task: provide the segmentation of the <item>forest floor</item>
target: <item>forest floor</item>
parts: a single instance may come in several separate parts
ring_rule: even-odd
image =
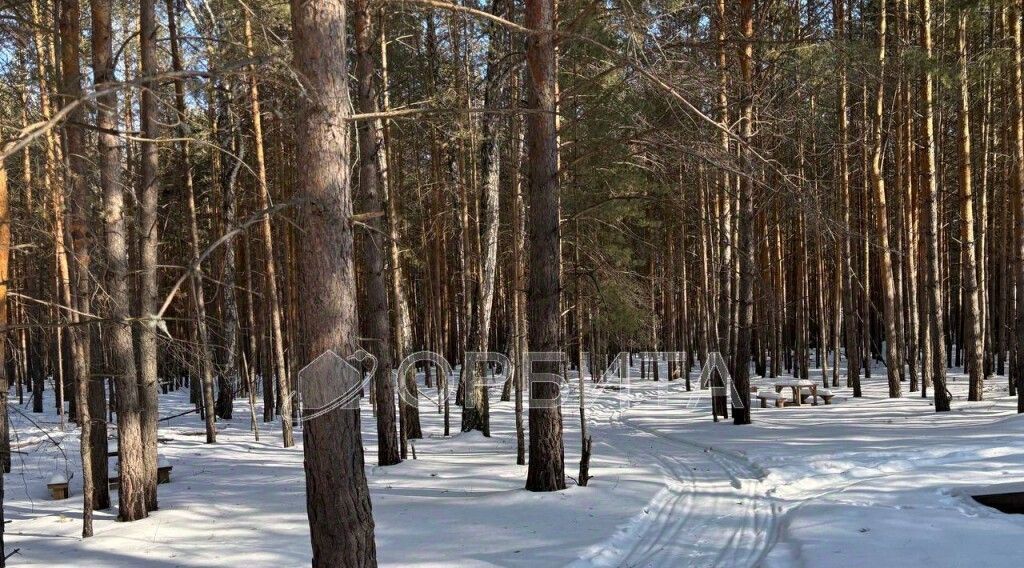
[[[975,503],[969,495],[1024,489],[1024,416],[1017,416],[1003,376],[988,380],[984,402],[967,403],[965,376],[952,373],[953,412],[938,416],[917,392],[888,400],[883,366],[864,382],[864,398],[851,399],[849,389],[838,388],[832,405],[754,409],[751,427],[712,422],[707,391],[686,391],[683,381],[637,381],[622,389],[587,386],[588,416],[594,443],[590,485],[544,494],[525,492],[526,466],[516,466],[513,406],[492,396],[492,437],[458,432],[459,410],[452,405],[452,436],[444,439],[441,415],[421,405],[425,439],[414,442],[417,459],[386,468],[377,467],[375,427],[368,407],[362,420],[379,561],[389,566],[863,566],[886,561],[902,566],[1018,565],[1024,515],[1008,515]],[[206,446],[201,422],[194,413],[160,423],[160,455],[173,466],[172,483],[159,486],[160,510],[133,524],[116,523],[114,509],[97,512],[94,538],[81,540],[81,486],[77,431],[72,425],[61,431],[51,398],[43,415],[11,398],[13,470],[5,479],[6,546],[13,566],[305,566],[310,558],[301,447],[281,449],[277,423],[261,424],[261,440],[253,441],[246,401],[236,401],[234,420],[218,422],[218,444]],[[575,477],[580,454],[578,409],[572,392],[563,411],[566,430],[566,473]],[[45,485],[52,475],[71,473],[72,498],[50,501]],[[161,396],[161,417],[189,410],[186,390]]]

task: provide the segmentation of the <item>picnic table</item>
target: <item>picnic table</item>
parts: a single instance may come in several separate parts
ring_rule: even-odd
[[[810,389],[812,400],[812,405],[817,405],[817,383],[811,380],[799,379],[785,379],[776,381],[774,385],[776,393],[781,393],[782,389],[787,387],[792,389],[792,403],[797,406],[801,405],[801,400],[800,389],[805,388]]]

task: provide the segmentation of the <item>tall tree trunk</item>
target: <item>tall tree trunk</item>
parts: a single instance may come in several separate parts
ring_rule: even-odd
[[[17,385],[18,404],[24,404],[24,393],[26,383],[31,389],[33,365],[38,365],[38,358],[33,356],[33,328],[30,326],[23,330],[21,336],[20,379]],[[30,219],[33,214],[33,202],[32,165],[30,148],[26,147],[22,153],[22,177],[26,214]],[[20,96],[22,121],[22,127],[28,127],[28,99],[27,88],[21,90]],[[28,320],[28,308],[25,301],[18,301],[20,320],[24,322]],[[26,287],[29,296],[35,297],[38,293],[34,291],[37,278],[27,278]],[[9,450],[9,432],[5,433],[4,447]],[[5,460],[4,465],[5,473],[11,470]]]
[[[83,538],[93,535],[92,518],[94,509],[104,509],[110,506],[108,482],[106,406],[103,380],[91,376],[91,325],[82,325],[81,316],[91,313],[91,251],[93,240],[89,224],[91,201],[86,178],[89,166],[85,154],[85,137],[82,127],[83,111],[76,109],[69,116],[64,126],[69,169],[68,178],[71,193],[69,225],[73,258],[72,271],[73,304],[72,323],[79,324],[70,326],[73,371],[75,379],[78,420],[81,434],[80,447],[83,477]],[[60,20],[62,75],[62,94],[69,103],[82,96],[80,60],[80,0],[62,0]]]
[[[159,156],[156,141],[160,134],[156,102],[158,86],[154,78],[157,73],[155,0],[140,0],[140,36],[142,85],[140,103],[140,120],[144,139],[141,145],[141,163],[142,189],[139,216],[141,244],[141,271],[140,302],[142,322],[141,331],[138,335],[139,369],[139,393],[142,417],[143,473],[146,508],[150,511],[157,510],[157,442],[158,398],[157,327],[156,314],[158,307],[158,246]]]
[[[259,425],[257,420],[255,407],[256,401],[256,377],[262,371],[258,370],[259,351],[257,345],[257,329],[255,313],[255,298],[252,274],[252,240],[246,239],[244,243],[243,254],[245,284],[246,288],[246,323],[248,328],[246,352],[243,349],[243,358],[245,365],[246,388],[250,407],[251,426],[255,441],[259,441]]]
[[[557,72],[554,31],[555,0],[526,0],[525,26],[537,32],[528,38],[526,52],[529,81],[529,107],[537,111],[527,116],[527,150],[530,186],[528,236],[529,279],[527,312],[528,322],[528,349],[535,353],[552,353],[559,350],[559,306],[561,265],[560,252],[560,193],[559,189],[557,131],[555,113]],[[538,361],[524,371],[529,387],[529,462],[526,489],[533,491],[551,491],[564,489],[564,446],[560,395],[560,362]]]
[[[111,323],[106,338],[111,350],[111,367],[117,389],[118,458],[120,483],[119,490],[119,519],[123,521],[139,520],[147,516],[145,493],[145,472],[141,417],[132,332],[129,321],[128,252],[124,206],[124,192],[120,172],[122,167],[117,132],[117,93],[107,84],[115,81],[112,47],[111,0],[91,0],[93,64],[95,88],[103,93],[97,97],[96,119],[101,188],[103,193],[103,216],[106,234],[108,311]]]
[[[919,391],[921,351],[920,337],[919,280],[918,255],[920,231],[918,227],[917,204],[920,191],[919,180],[915,166],[917,161],[914,149],[914,126],[915,114],[913,110],[911,81],[909,73],[902,73],[900,79],[899,101],[901,108],[899,130],[900,138],[899,153],[903,176],[901,234],[906,245],[902,260],[903,280],[906,284],[904,297],[906,329],[903,354],[908,366],[910,392]],[[911,44],[911,21],[909,0],[900,0],[899,13],[901,61],[907,62],[907,52]]]
[[[179,144],[183,169],[190,226],[190,240],[193,269],[191,280],[192,299],[196,312],[196,334],[198,338],[201,380],[201,398],[200,409],[205,422],[206,443],[216,443],[216,432],[213,387],[213,358],[206,316],[206,305],[203,284],[202,266],[199,262],[201,251],[190,148],[187,138],[186,115],[184,84],[180,77],[174,80],[175,88],[175,107],[180,124],[179,135],[186,140]],[[174,5],[174,0],[168,0],[168,23],[173,71],[180,72],[182,68]]]
[[[58,164],[62,159],[59,155],[59,148],[53,129],[47,129],[43,137],[44,145],[43,183],[44,195],[50,197],[53,202],[54,223],[53,228],[55,260],[55,270],[59,270],[59,264],[64,261],[61,198],[57,188]],[[49,121],[52,115],[51,109],[49,76],[52,62],[48,57],[51,43],[44,34],[48,27],[43,20],[39,0],[31,0],[32,36],[36,57],[40,114],[44,121]],[[43,403],[46,375],[50,371],[49,358],[50,353],[44,345],[48,335],[44,330],[40,330],[31,346],[35,349],[30,366],[35,371],[32,376],[33,412],[40,413],[44,411]],[[37,300],[41,300],[45,271],[37,270],[35,279],[36,289],[30,289],[30,296]],[[43,304],[34,302],[31,310],[36,319],[41,320],[44,316]],[[60,389],[56,388],[62,378],[59,373],[54,373],[55,394],[59,394]],[[58,281],[56,297],[60,297],[60,285]]]
[[[874,196],[876,230],[878,238],[881,266],[881,283],[883,295],[883,316],[885,332],[886,354],[886,363],[890,397],[897,398],[901,396],[901,386],[902,364],[898,348],[897,309],[897,301],[892,256],[889,241],[885,183],[883,168],[884,154],[882,131],[884,118],[884,94],[886,59],[886,0],[880,0],[879,5],[879,17],[877,45],[878,79],[873,105],[872,128],[872,150],[870,166],[871,184]]]
[[[726,169],[722,169],[719,173],[716,204],[718,231],[718,248],[720,252],[718,260],[718,283],[719,291],[716,311],[718,318],[716,330],[716,350],[723,354],[728,354],[731,317],[732,250],[731,230],[732,220],[731,198],[732,178]],[[727,24],[725,0],[716,0],[716,25],[718,60],[718,93],[719,123],[727,129],[730,122],[727,91],[728,87],[728,75],[726,50]],[[721,151],[725,157],[730,154],[730,145],[728,133],[724,129],[720,136]],[[723,410],[725,406],[724,397],[717,397]]]
[[[230,238],[223,246],[223,254],[221,261],[223,270],[222,321],[222,354],[219,359],[217,399],[214,409],[218,418],[232,419],[235,394],[239,381],[238,360],[238,332],[240,320],[236,290],[237,280],[237,260],[235,240]],[[218,111],[224,120],[224,137],[232,139],[231,148],[235,164],[229,169],[225,170],[220,184],[222,201],[221,215],[223,224],[223,231],[228,232],[235,228],[237,207],[236,190],[237,177],[245,157],[245,148],[234,116],[226,99],[221,97],[222,110]]]
[[[523,389],[526,377],[523,366],[524,357],[527,347],[526,303],[525,260],[523,252],[525,248],[525,221],[526,215],[522,187],[522,178],[519,174],[520,168],[516,166],[513,170],[512,236],[513,254],[512,260],[513,300],[512,308],[514,353],[514,373],[513,377],[515,426],[517,443],[517,465],[526,465],[526,449],[525,430],[523,422]],[[522,122],[517,120],[513,140],[513,156],[517,164],[522,163],[525,154],[524,150]],[[522,88],[522,81],[517,81],[516,93]]]
[[[349,122],[350,107],[346,42],[346,6],[341,0],[304,1],[291,0],[291,12],[294,35],[294,66],[307,89],[296,121],[298,177],[295,196],[303,200],[305,230],[296,246],[301,270],[299,315],[303,354],[298,363],[303,364],[332,348],[347,357],[355,348],[357,335],[352,207],[349,184]],[[365,475],[358,407],[335,409],[304,424],[304,437],[307,507],[313,553],[312,564],[317,567],[351,566],[377,566],[371,503]]]
[[[10,204],[6,161],[0,157],[0,330],[4,330],[0,334],[0,433],[3,437],[3,444],[0,448],[4,462],[10,462],[9,428],[9,420],[7,409],[9,382],[7,361],[8,331],[8,279],[10,275],[11,225]],[[4,474],[9,471],[9,465],[5,465],[5,469],[0,472],[0,567],[6,566],[6,551],[4,541],[5,526],[4,503]],[[92,535],[91,515],[91,492],[86,491],[85,511],[86,517],[83,529],[83,537]],[[88,491],[91,480],[88,474],[89,469],[85,469],[86,475],[85,487]],[[88,440],[83,431],[83,448],[87,448]],[[83,457],[83,464],[87,464],[88,458],[87,452]],[[8,147],[3,147],[5,155]]]
[[[1024,48],[1022,44],[1021,18],[1024,11],[1024,0],[1016,4],[1012,12],[1014,55],[1013,66],[1014,114],[1013,118],[1015,171],[1013,205],[1017,220],[1015,249],[1017,261],[1016,272],[1017,303],[1015,324],[1016,328],[1016,370],[1018,413],[1024,413],[1024,375],[1020,358],[1024,357],[1024,262],[1020,261],[1024,258],[1024,81],[1021,68],[1024,63]]]
[[[261,229],[263,246],[265,283],[264,298],[268,304],[271,333],[272,361],[277,382],[283,445],[286,448],[294,445],[291,389],[284,351],[284,341],[280,298],[278,290],[274,256],[273,233],[270,215],[266,214],[261,221]],[[249,68],[250,103],[252,108],[259,185],[258,198],[259,207],[263,210],[270,208],[270,197],[267,179],[262,136],[262,122],[260,110],[258,85],[255,68]],[[246,34],[248,56],[253,57],[251,25],[246,17]]]
[[[732,207],[733,178],[724,167],[719,173],[714,202],[715,229],[718,275],[716,279],[718,296],[714,312],[717,316],[715,324],[715,350],[725,356],[730,354],[730,334],[732,319],[733,246],[735,242],[731,239],[733,214]],[[728,80],[729,74],[726,52],[727,27],[726,4],[725,0],[717,0],[716,5],[716,19],[718,88],[719,124],[727,129],[730,121],[728,101]],[[727,395],[712,395],[713,414],[728,417]],[[724,130],[719,134],[722,156],[729,156],[731,149],[728,133]]]
[[[741,178],[739,200],[739,253],[740,257],[739,308],[739,320],[734,368],[735,391],[740,395],[733,405],[734,425],[750,424],[751,418],[749,399],[750,346],[753,332],[753,281],[755,276],[753,231],[754,219],[752,172]],[[740,120],[741,134],[744,145],[743,152],[748,154],[753,134],[753,41],[754,37],[753,20],[753,0],[740,0],[741,31],[744,39],[742,46],[741,67],[743,82],[743,94]]]
[[[481,198],[483,207],[482,218],[481,268],[479,272],[476,336],[471,338],[473,349],[480,352],[487,351],[495,286],[499,221],[499,181],[503,118],[495,114],[485,113],[481,119],[480,166]],[[488,25],[488,44],[484,102],[485,108],[501,108],[505,106],[505,82],[501,67],[501,57],[498,46],[503,45],[501,27],[491,21]],[[466,386],[473,389],[473,395],[463,409],[462,431],[479,430],[486,436],[490,436],[489,406],[488,391],[479,379],[477,369],[472,369],[469,377],[475,377],[475,384]],[[504,0],[491,0],[491,14],[505,18],[506,6]]]
[[[379,156],[381,140],[376,121],[359,121],[357,125],[360,158],[359,167],[358,212],[371,217],[365,221],[367,230],[360,240],[360,259],[363,278],[365,303],[360,320],[362,336],[370,342],[367,350],[377,357],[374,379],[378,438],[378,464],[384,466],[400,463],[398,434],[396,428],[395,386],[392,381],[393,366],[387,277],[385,273],[384,242],[388,234],[380,219],[385,207],[379,184]],[[357,91],[356,106],[360,113],[376,113],[377,107],[374,97],[374,66],[372,50],[374,46],[368,0],[355,0],[352,6],[354,23]]]
[[[851,234],[853,230],[851,223],[851,212],[849,158],[849,126],[847,64],[847,57],[844,52],[840,66],[837,101],[839,146],[838,166],[839,186],[842,200],[844,233],[842,237],[843,256],[842,285],[843,319],[845,323],[845,351],[847,358],[847,371],[848,383],[853,385],[855,396],[860,395],[860,382],[861,350],[857,325],[859,317],[854,300],[854,274],[853,251],[851,245]],[[836,34],[844,42],[848,41],[846,15],[846,0],[836,0],[834,13]]]
[[[960,156],[961,244],[963,259],[962,264],[963,308],[965,333],[964,338],[969,376],[969,401],[978,401],[982,399],[984,374],[982,324],[978,286],[978,264],[975,245],[975,228],[972,178],[970,130],[970,97],[968,83],[966,39],[968,20],[968,9],[960,8],[957,14],[958,76],[959,104],[958,110],[959,126],[958,139]]]
[[[253,143],[255,155],[258,186],[257,197],[261,207],[265,208],[269,200],[264,200],[263,195],[268,185],[267,179],[265,147],[263,137],[261,105],[259,95],[258,82],[254,67],[250,67],[248,75],[248,91],[253,132]],[[251,367],[261,369],[264,392],[264,422],[272,422],[276,399],[273,395],[273,381],[271,376],[262,365],[257,365],[258,356],[256,346],[255,308],[252,304],[254,294],[251,280],[253,268],[251,262],[253,258],[251,251],[252,241],[248,240],[245,245],[247,290],[248,298],[247,316],[250,327],[250,337]],[[244,33],[247,57],[254,58],[253,35],[250,14],[245,10],[244,17]],[[274,300],[278,299],[275,293]]]
[[[381,187],[387,206],[387,224],[389,233],[390,281],[392,288],[392,300],[394,316],[395,361],[400,363],[413,349],[413,332],[400,252],[400,231],[402,220],[398,206],[397,183],[394,187],[390,184],[389,169],[389,120],[380,120],[378,128],[382,141],[382,148],[377,152]],[[418,388],[414,368],[408,376],[399,378],[401,388],[405,388],[409,396],[399,397],[402,433],[402,440],[422,438],[418,403],[408,401],[418,401]],[[390,108],[388,72],[388,45],[382,9],[379,16],[381,30],[380,35],[381,70],[383,109],[386,113]]]
[[[924,231],[927,266],[925,272],[929,310],[928,325],[932,352],[931,361],[933,366],[932,373],[936,412],[950,410],[950,400],[946,385],[946,354],[940,265],[939,260],[939,196],[936,161],[933,89],[934,84],[932,66],[925,66],[921,79],[922,135],[923,160],[921,160],[922,190],[925,194]],[[932,17],[930,0],[920,0],[921,20],[921,38],[922,48],[929,60],[932,56]]]

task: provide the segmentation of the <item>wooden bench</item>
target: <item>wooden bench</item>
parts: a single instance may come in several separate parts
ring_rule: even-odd
[[[69,484],[66,478],[61,475],[54,475],[49,481],[47,485],[52,500],[61,500],[69,498]]]
[[[784,408],[788,399],[783,395],[779,393],[768,391],[761,391],[755,395],[759,399],[761,408],[767,408],[767,400],[775,400],[775,408]]]
[[[834,394],[828,389],[818,388],[814,396],[821,399],[825,405],[830,405]],[[812,395],[809,389],[803,388],[805,389],[801,389],[801,401],[806,402]]]

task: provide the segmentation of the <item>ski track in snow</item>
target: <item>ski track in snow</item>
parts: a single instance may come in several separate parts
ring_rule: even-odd
[[[651,391],[641,391],[640,396],[624,397],[632,405],[625,410],[606,407],[624,401],[601,396],[589,414],[596,436],[625,453],[632,463],[652,464],[662,472],[664,486],[642,510],[607,540],[589,549],[572,567],[595,566],[651,567],[672,566],[782,566],[803,565],[801,537],[790,534],[790,524],[808,504],[862,508],[861,497],[848,497],[850,490],[872,490],[890,478],[928,474],[941,478],[957,465],[1002,458],[1012,459],[1018,450],[996,446],[965,447],[960,443],[938,444],[929,448],[902,447],[907,441],[896,436],[888,449],[858,447],[854,443],[805,457],[808,461],[779,458],[757,446],[757,462],[742,453],[690,440],[683,416],[701,392],[671,391],[667,397],[651,399]],[[829,414],[827,420],[810,415],[794,415],[790,413],[758,413],[756,420],[770,430],[789,426],[807,430],[822,426],[863,428],[863,414]],[[937,493],[946,508],[959,509],[966,517],[974,516],[979,507],[963,498],[963,489],[943,489]],[[908,416],[909,422],[899,424],[904,434],[934,429],[935,414],[928,411]],[[982,431],[992,423],[979,413],[994,403],[976,406],[960,418],[966,431]],[[863,411],[895,404],[889,399],[859,403]],[[760,435],[755,430],[746,444],[776,444]],[[844,565],[863,565],[862,560],[843,558]],[[891,416],[875,424],[884,427],[895,422]],[[979,422],[971,424],[971,412],[978,413]],[[937,561],[941,564],[952,560],[939,554]],[[953,423],[941,423],[941,428],[957,428]],[[702,437],[712,433],[702,428]],[[837,410],[829,406],[820,412]]]
[[[383,565],[670,567],[687,566],[759,567],[834,566],[857,568],[898,560],[900,566],[1003,566],[1019,552],[1020,516],[998,514],[973,502],[968,496],[1022,478],[1024,455],[1017,440],[1024,426],[1004,385],[990,385],[987,402],[965,404],[966,379],[958,372],[951,383],[957,396],[954,412],[939,416],[921,398],[888,399],[884,376],[868,384],[868,397],[854,401],[844,392],[833,406],[755,410],[753,426],[738,429],[728,420],[712,425],[707,391],[685,391],[681,381],[643,382],[625,386],[587,382],[587,417],[596,445],[592,487],[545,495],[521,491],[522,467],[506,465],[514,444],[510,402],[501,407],[498,437],[487,439],[473,434],[439,438],[440,416],[424,412],[428,438],[419,443],[420,458],[395,468],[368,468]],[[210,448],[200,444],[201,422],[189,416],[162,426],[170,459],[176,463],[175,482],[163,489],[159,514],[129,526],[114,522],[111,510],[97,513],[97,538],[80,541],[74,519],[81,501],[50,501],[45,494],[45,479],[75,466],[75,433],[59,431],[54,414],[29,417],[13,412],[12,444],[18,451],[6,503],[15,523],[8,527],[9,546],[21,548],[18,564],[45,566],[208,566],[235,565],[280,567],[306,564],[309,554],[301,482],[301,452],[280,449],[272,428],[263,442],[252,442],[243,422],[222,424],[222,443]],[[566,427],[570,437],[578,434],[578,391],[563,390]],[[458,505],[463,518],[449,527],[454,539],[437,539],[432,525]],[[184,392],[162,400],[170,414],[188,405]],[[372,422],[363,432],[371,465],[376,439]],[[260,519],[268,513],[275,518],[275,531],[268,532]],[[567,464],[578,454],[567,443]],[[217,531],[204,530],[210,522],[219,523]]]
[[[646,424],[629,410],[610,410],[598,399],[590,412],[591,419],[602,420],[594,426],[603,440],[626,451],[632,462],[654,463],[662,472],[665,486],[640,513],[623,526],[606,542],[591,549],[580,560],[570,565],[576,568],[587,566],[755,566],[762,562],[778,535],[775,503],[765,495],[764,470],[741,455],[703,446],[685,439],[675,432]]]

